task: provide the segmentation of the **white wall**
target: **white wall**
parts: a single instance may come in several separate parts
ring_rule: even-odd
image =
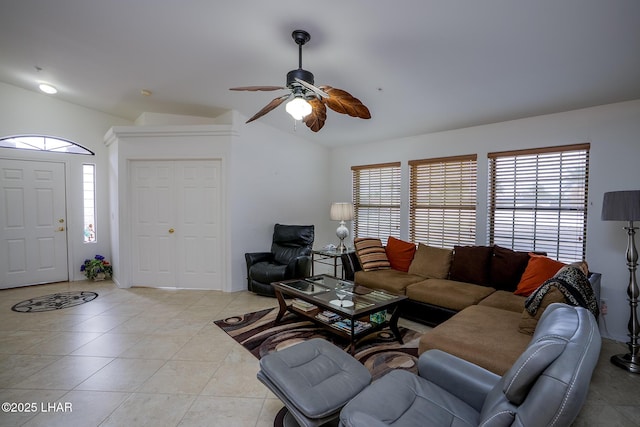
[[[590,163],[587,252],[586,257],[592,271],[602,272],[602,297],[608,300],[609,313],[601,324],[603,334],[621,341],[626,341],[629,308],[626,295],[629,276],[625,260],[626,234],[622,228],[625,224],[600,221],[603,193],[607,191],[640,189],[640,100],[632,101],[549,115],[381,142],[337,148],[331,151],[330,192],[331,198],[348,200],[351,193],[351,165],[401,161],[403,172],[403,211],[408,217],[408,160],[473,153],[478,153],[478,244],[486,244],[488,162],[484,160],[488,152],[591,142]],[[403,237],[407,237],[408,219],[403,222]]]
[[[330,200],[328,196],[329,149],[302,139],[297,135],[310,131],[301,125],[296,133],[283,133],[257,121],[244,125],[245,118],[238,115],[235,120],[239,136],[233,140],[230,164],[229,205],[232,274],[234,289],[246,289],[246,265],[243,253],[266,251],[270,249],[274,224],[315,225],[315,248],[320,247],[329,242],[335,242],[335,228],[329,219]]]
[[[67,176],[67,222],[69,254],[69,272],[71,281],[85,279],[79,268],[85,258],[92,258],[96,254],[101,254],[111,259],[109,240],[109,220],[107,151],[103,141],[104,134],[112,125],[127,125],[132,123],[127,120],[61,101],[52,96],[36,93],[0,82],[0,137],[22,134],[38,134],[63,138],[79,144],[94,152],[95,156],[37,152],[9,149],[0,149],[0,157],[9,158],[64,162]],[[97,242],[84,243],[83,226],[82,163],[95,163],[97,168],[96,187],[98,198],[96,206],[96,220]]]

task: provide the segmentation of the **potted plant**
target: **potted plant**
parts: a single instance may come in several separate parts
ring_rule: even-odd
[[[94,259],[86,259],[80,269],[80,271],[84,272],[85,276],[89,279],[97,281],[98,280],[103,280],[111,277],[113,272],[113,268],[109,261],[105,260],[105,257],[101,255],[95,255]]]

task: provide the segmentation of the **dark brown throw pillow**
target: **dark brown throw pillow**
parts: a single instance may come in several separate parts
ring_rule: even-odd
[[[529,256],[527,252],[519,252],[506,248],[495,245],[492,258],[490,264],[490,284],[497,289],[511,292],[515,291],[523,273],[527,266],[529,260]]]
[[[455,246],[453,259],[450,271],[450,279],[457,281],[481,285],[485,285],[489,283],[489,271],[490,259],[493,252],[493,248],[489,246]]]

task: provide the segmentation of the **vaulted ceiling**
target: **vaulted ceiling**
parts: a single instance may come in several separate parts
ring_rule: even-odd
[[[231,92],[230,87],[252,85],[284,85],[287,72],[298,67],[298,50],[290,35],[294,29],[304,29],[312,35],[303,52],[303,67],[314,73],[316,83],[343,89],[360,99],[371,111],[372,119],[364,120],[329,111],[324,128],[315,134],[299,122],[296,127],[283,105],[258,120],[326,146],[390,139],[640,98],[640,2],[636,0],[547,0],[525,1],[503,0],[368,0],[280,1],[250,0],[222,1],[206,0],[18,0],[0,0],[0,81],[35,91],[39,81],[49,82],[60,90],[54,97],[132,120],[145,111],[214,117],[231,108],[248,118],[282,92]],[[142,95],[142,90],[152,91],[151,97]]]

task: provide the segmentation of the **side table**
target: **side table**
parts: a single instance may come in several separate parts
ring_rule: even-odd
[[[336,249],[327,250],[323,249],[319,250],[312,250],[312,262],[311,275],[314,276],[315,274],[315,263],[321,264],[328,265],[333,267],[333,277],[339,277],[344,279],[344,270],[340,261],[340,265],[341,273],[342,274],[338,275],[338,260],[340,260],[341,255],[355,252],[352,248],[345,251],[340,251]]]

